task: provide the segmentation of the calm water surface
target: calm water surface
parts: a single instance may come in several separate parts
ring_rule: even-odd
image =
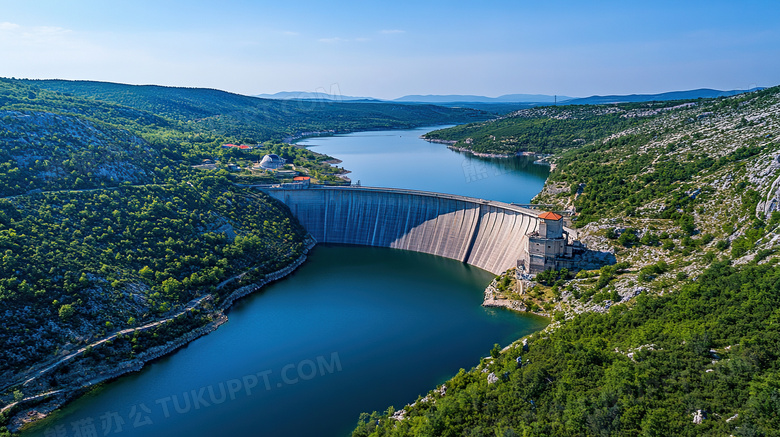
[[[524,157],[506,158],[481,158],[448,149],[445,145],[421,140],[420,136],[435,128],[421,128],[401,131],[386,131],[364,132],[328,137],[312,138],[297,142],[315,151],[344,161],[337,165],[353,172],[348,175],[355,184],[358,180],[362,185],[371,186],[404,188],[447,193],[507,202],[526,203],[541,190],[549,173],[549,167],[533,164],[534,158]]]
[[[391,249],[326,245],[314,248],[308,261],[292,275],[240,301],[228,312],[229,322],[169,356],[148,364],[144,371],[121,378],[72,403],[22,435],[27,436],[54,436],[105,435],[128,436],[348,436],[362,411],[383,410],[393,404],[397,409],[454,375],[461,368],[471,368],[497,342],[503,345],[546,325],[546,319],[481,307],[482,292],[494,275],[451,259]],[[310,140],[316,150],[339,158],[364,185],[396,186],[525,203],[540,190],[548,170],[521,158],[505,161],[475,159],[418,139],[425,130],[374,132]]]

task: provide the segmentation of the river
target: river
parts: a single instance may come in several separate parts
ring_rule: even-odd
[[[293,274],[240,301],[228,312],[230,322],[174,353],[148,364],[143,371],[119,379],[90,392],[25,432],[23,436],[65,436],[96,435],[141,436],[304,436],[348,436],[361,412],[404,406],[464,368],[474,367],[495,343],[505,344],[545,326],[545,318],[480,307],[482,292],[494,275],[459,262],[430,255],[383,248],[320,245],[313,249],[307,262]],[[531,164],[527,157],[503,161],[473,158],[418,139],[424,129],[373,132],[307,140],[315,150],[344,160],[341,165],[352,170],[353,181],[360,179],[364,185],[404,187],[524,203],[540,190],[548,169]]]

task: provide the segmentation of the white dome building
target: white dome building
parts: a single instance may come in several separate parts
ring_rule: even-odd
[[[266,154],[262,159],[259,164],[261,168],[268,169],[276,169],[282,167],[285,163],[284,159],[275,154]]]

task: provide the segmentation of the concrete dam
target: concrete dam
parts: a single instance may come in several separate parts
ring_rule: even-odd
[[[539,212],[505,203],[453,195],[401,189],[362,187],[331,187],[313,186],[309,188],[262,187],[262,191],[286,204],[292,213],[318,242],[386,247],[428,253],[465,262],[498,275],[516,265],[528,243],[527,235],[539,229]]]

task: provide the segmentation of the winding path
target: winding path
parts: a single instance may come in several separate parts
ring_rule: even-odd
[[[139,327],[123,329],[99,340],[93,342],[62,358],[50,364],[46,367],[36,372],[35,375],[22,382],[21,385],[25,386],[47,373],[55,369],[70,360],[80,355],[89,348],[93,348],[106,342],[111,341],[122,335],[145,330],[155,327],[168,322],[185,313],[194,309],[205,301],[210,301],[214,298],[211,294],[207,294],[191,301],[178,312],[166,318],[149,323]],[[28,397],[23,399],[22,402],[31,400],[62,392],[65,390],[57,390]],[[19,380],[4,384],[0,390],[4,390],[19,383]],[[0,409],[1,413],[11,408],[19,402],[14,402]]]

